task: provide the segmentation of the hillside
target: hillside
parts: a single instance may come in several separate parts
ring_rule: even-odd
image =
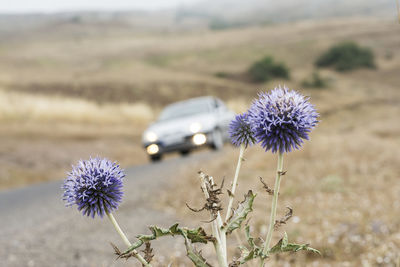
[[[353,1],[339,0],[287,0],[283,1],[261,0],[251,0],[247,1],[235,0],[203,0],[192,4],[181,5],[174,8],[151,11],[135,10],[97,11],[85,11],[50,13],[14,14],[0,14],[0,36],[13,38],[21,34],[27,35],[36,34],[52,28],[59,28],[68,30],[73,32],[77,30],[86,34],[90,34],[99,30],[106,32],[110,31],[119,32],[174,32],[212,29],[216,30],[246,27],[253,25],[260,25],[292,22],[304,20],[322,20],[334,18],[363,17],[396,19],[396,2],[392,0],[357,0]]]
[[[356,0],[352,1],[340,0],[286,0],[282,1],[264,0],[250,0],[246,1],[234,0],[220,0],[216,1],[208,0],[204,0],[192,6],[182,9],[181,12],[206,17],[224,20],[231,23],[239,22],[246,23],[257,23],[286,22],[302,20],[306,19],[310,20],[355,16],[392,17],[396,16],[395,8],[396,6],[395,1],[387,0],[380,1],[368,0]]]
[[[278,231],[287,231],[290,240],[310,244],[322,252],[322,258],[303,253],[296,258],[291,254],[270,259],[274,266],[399,266],[400,252],[400,218],[397,213],[400,207],[400,192],[398,155],[400,140],[400,29],[395,17],[395,1],[274,1],[207,1],[193,6],[182,7],[177,11],[150,12],[82,13],[14,15],[0,15],[0,191],[40,182],[62,179],[75,161],[97,155],[119,161],[123,168],[149,162],[140,141],[143,131],[166,104],[198,95],[215,95],[221,97],[236,112],[244,112],[258,92],[284,84],[310,97],[321,116],[319,124],[302,150],[285,155],[285,177],[283,181],[278,213],[283,217],[285,205],[294,208],[294,218]],[[201,193],[181,194],[199,188],[196,173],[200,168],[213,176],[218,183],[225,177],[226,185],[231,183],[238,150],[226,144],[222,156],[208,165],[177,173],[176,178],[156,199],[156,208],[190,223],[194,216],[183,203],[199,208],[203,205]],[[341,41],[352,41],[373,50],[377,68],[340,72],[328,68],[317,71],[328,81],[326,88],[303,88],[301,84],[315,72],[314,62],[320,54]],[[265,234],[268,196],[257,179],[261,175],[268,184],[272,184],[276,157],[256,147],[246,150],[246,160],[243,164],[237,195],[241,197],[247,188],[259,193],[255,205],[256,215],[250,222],[255,233]],[[255,85],[242,77],[252,63],[268,55],[287,65],[291,72],[290,80],[276,79]],[[222,27],[210,29],[210,22],[222,23]],[[171,253],[171,260],[178,265],[180,258]]]
[[[384,60],[385,55],[389,54],[396,58],[398,39],[398,26],[389,20],[371,19],[347,19],[318,22],[300,22],[283,25],[260,26],[222,31],[210,31],[175,33],[138,33],[113,25],[105,28],[101,25],[55,25],[27,35],[21,34],[14,38],[4,40],[0,45],[0,85],[5,88],[32,93],[53,94],[80,97],[99,102],[144,102],[156,104],[163,104],[176,100],[176,94],[181,99],[197,95],[214,94],[227,100],[233,96],[245,97],[257,91],[260,86],[236,80],[215,77],[217,72],[239,74],[245,71],[251,63],[265,55],[272,55],[278,60],[286,62],[293,73],[293,79],[287,83],[296,85],[310,73],[317,55],[332,44],[345,40],[353,40],[373,49],[378,54],[378,60]],[[397,64],[392,60],[389,68],[396,68]]]
[[[2,141],[0,148],[0,162],[3,167],[0,174],[2,188],[58,178],[63,176],[66,168],[77,159],[94,154],[105,155],[121,161],[127,165],[147,162],[146,156],[140,145],[140,137],[143,130],[165,104],[181,99],[206,94],[219,96],[237,111],[243,110],[258,91],[284,83],[313,97],[320,108],[328,114],[334,114],[342,108],[351,114],[353,110],[370,105],[394,105],[399,98],[398,90],[400,65],[397,59],[400,41],[398,25],[389,20],[359,18],[342,20],[328,20],[316,23],[308,21],[277,25],[257,26],[219,31],[140,33],[113,25],[106,28],[96,24],[86,27],[60,25],[24,34],[15,31],[13,38],[0,40],[0,133]],[[301,82],[312,74],[314,60],[331,45],[344,40],[353,40],[372,49],[376,55],[378,68],[374,70],[361,70],[341,75],[328,69],[320,72],[331,81],[329,88],[323,90],[301,89]],[[219,71],[241,76],[251,63],[266,55],[272,55],[276,60],[285,62],[291,70],[291,81],[275,80],[258,85],[235,79],[216,77]],[[338,119],[333,121],[333,127],[341,127]]]

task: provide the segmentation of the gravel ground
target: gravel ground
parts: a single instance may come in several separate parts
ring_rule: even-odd
[[[141,266],[134,260],[116,260],[109,242],[113,242],[123,250],[124,245],[107,219],[93,219],[81,216],[75,208],[65,208],[61,198],[61,181],[27,187],[22,189],[0,193],[0,266],[71,266]],[[173,210],[167,207],[163,211],[155,208],[159,193],[168,188],[168,183],[174,175],[180,173],[188,168],[197,168],[220,153],[200,152],[188,158],[172,158],[158,164],[146,165],[126,169],[127,176],[125,183],[125,194],[123,203],[115,214],[118,221],[132,242],[136,234],[143,233],[148,233],[147,226],[154,224],[166,227],[177,221]],[[154,248],[158,257],[154,259],[159,262],[154,265],[165,266],[183,254],[182,240],[177,240],[175,239],[167,238],[157,244]],[[177,247],[174,251],[180,250],[181,254],[169,253],[166,248]],[[190,263],[183,263],[184,267]]]

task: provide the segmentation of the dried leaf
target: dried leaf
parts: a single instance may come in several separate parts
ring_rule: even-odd
[[[152,247],[151,249],[151,244],[150,242],[146,242],[145,245],[145,249],[141,251],[144,253],[144,259],[145,259],[147,263],[151,263],[152,260],[154,256],[153,251]]]
[[[115,259],[123,258],[127,259],[126,260],[137,255],[133,250],[131,252],[127,253],[121,253],[121,252],[117,246],[112,243],[110,243],[113,248],[115,253],[117,256],[117,258]]]
[[[276,220],[274,226],[275,229],[278,229],[282,224],[286,224],[287,221],[292,217],[293,213],[293,209],[289,207],[287,207],[288,211],[285,215],[284,217],[279,220]]]
[[[237,267],[241,264],[240,261],[235,260],[229,264],[228,267]]]
[[[227,190],[229,198],[230,197],[234,197],[234,195],[228,188]]]
[[[259,177],[260,180],[263,185],[263,190],[264,188],[269,195],[273,195],[274,194],[274,190],[268,187],[268,185],[263,181],[262,177]]]
[[[286,174],[288,172],[286,171],[278,171],[278,174],[282,176]]]
[[[186,204],[189,209],[195,212],[199,212],[203,210],[207,210],[211,213],[212,219],[206,222],[211,222],[215,220],[217,218],[218,214],[219,211],[223,210],[222,206],[221,205],[221,200],[219,199],[219,195],[223,194],[222,190],[224,183],[224,179],[223,179],[220,187],[218,188],[214,183],[211,177],[207,175],[201,171],[199,171],[199,175],[204,179],[205,185],[205,189],[202,188],[202,191],[206,190],[207,192],[208,197],[206,200],[206,202],[202,208],[198,209],[191,208],[190,206]]]

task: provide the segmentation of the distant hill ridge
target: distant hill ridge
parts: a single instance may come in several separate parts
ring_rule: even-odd
[[[81,12],[71,12],[47,14],[36,14],[14,15],[0,14],[0,35],[9,34],[13,35],[18,31],[43,30],[48,25],[59,27],[74,25],[96,27],[99,23],[103,27],[107,25],[113,28],[127,28],[139,31],[165,31],[202,29],[206,28],[217,29],[240,27],[251,25],[289,22],[307,19],[311,20],[338,17],[362,16],[383,17],[397,19],[396,0],[284,0],[280,1],[272,0],[205,0],[194,4],[181,6],[175,9],[147,12],[143,11]]]
[[[284,22],[296,20],[348,16],[391,16],[396,17],[396,4],[395,0],[283,0],[279,1],[273,0],[205,0],[193,5],[181,9],[181,11],[194,11],[201,12],[205,15],[211,16],[216,16],[230,20],[252,20],[261,18],[273,22]]]

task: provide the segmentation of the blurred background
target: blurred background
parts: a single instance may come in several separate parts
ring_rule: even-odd
[[[322,252],[322,258],[303,253],[296,257],[292,255],[270,259],[280,266],[400,266],[400,170],[398,150],[400,146],[400,26],[397,0],[298,0],[270,1],[210,0],[98,1],[0,0],[0,194],[3,198],[2,219],[17,220],[22,213],[11,205],[29,190],[56,180],[55,195],[60,196],[59,182],[76,161],[94,155],[104,156],[120,162],[123,167],[135,173],[138,168],[153,168],[143,174],[142,187],[162,172],[168,177],[167,184],[155,182],[149,188],[148,197],[149,221],[163,213],[169,218],[190,224],[198,220],[185,207],[185,202],[201,206],[201,192],[189,196],[180,192],[199,189],[196,174],[200,168],[220,179],[231,181],[238,151],[229,144],[220,152],[201,151],[186,159],[172,154],[163,164],[148,165],[148,158],[141,143],[142,133],[167,104],[193,97],[208,95],[219,97],[235,112],[244,112],[259,91],[265,91],[279,85],[285,85],[309,96],[321,115],[320,124],[302,150],[289,154],[284,161],[288,172],[282,186],[280,215],[285,213],[284,206],[293,206],[295,216],[285,229],[293,241],[310,243]],[[36,229],[39,219],[17,229],[3,230],[0,246],[1,266],[115,266],[115,262],[109,245],[92,236],[88,245],[72,238],[76,228],[58,228],[67,221],[58,217],[59,221],[47,220],[46,228]],[[265,235],[269,199],[258,180],[259,175],[272,185],[276,158],[255,147],[247,150],[238,195],[250,188],[260,191],[253,222],[255,232]],[[139,207],[144,199],[127,202],[121,210],[121,219],[127,223],[138,223],[129,207]],[[185,265],[183,254],[163,255],[158,261],[163,267],[169,263]],[[80,216],[74,211],[69,218],[89,232],[93,221]],[[60,234],[56,243],[42,236],[49,231]],[[114,232],[105,241],[117,239]],[[132,237],[140,232],[131,228]]]

